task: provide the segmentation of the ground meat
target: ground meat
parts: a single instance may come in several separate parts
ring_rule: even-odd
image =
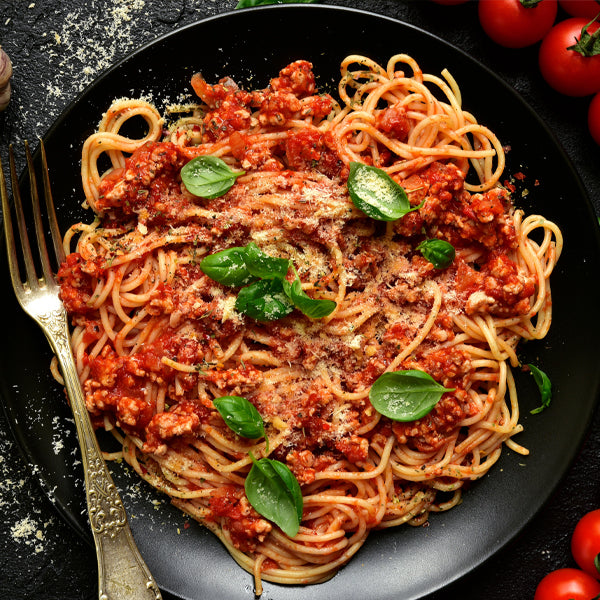
[[[421,234],[424,227],[428,237],[440,237],[459,247],[476,244],[490,250],[499,247],[516,248],[516,238],[512,221],[507,211],[510,202],[507,192],[500,187],[481,194],[471,194],[464,190],[464,176],[455,165],[436,162],[420,173],[412,176],[402,183],[407,190],[418,190],[415,194],[408,195],[413,206],[424,201],[422,208],[408,214],[394,223],[394,229],[398,234],[409,237]]]
[[[410,130],[411,125],[411,121],[406,115],[406,109],[398,103],[380,112],[376,118],[376,127],[390,136],[401,141],[405,141]]]
[[[392,430],[399,443],[406,444],[419,451],[426,452],[434,451],[443,445],[449,437],[456,435],[458,425],[462,420],[471,415],[467,394],[464,390],[457,390],[451,393],[445,393],[430,413],[418,420],[410,422],[393,422]]]
[[[214,521],[221,520],[230,533],[234,546],[245,552],[250,552],[256,549],[257,544],[263,541],[272,528],[271,524],[260,516],[251,506],[241,489],[230,486],[226,486],[215,489],[209,500],[209,504],[212,514],[209,519]]]
[[[179,437],[193,434],[197,429],[201,423],[207,416],[207,410],[198,404],[186,401],[177,403],[171,410],[154,415],[146,428],[146,439],[143,448],[143,452],[153,453],[158,455],[163,454],[167,451],[167,445],[165,442],[175,437]]]

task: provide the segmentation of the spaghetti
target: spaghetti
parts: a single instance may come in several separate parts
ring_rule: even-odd
[[[172,497],[173,503],[217,534],[238,563],[254,575],[258,594],[262,579],[289,584],[324,582],[357,552],[372,529],[427,522],[429,514],[458,505],[464,483],[482,477],[500,457],[503,444],[524,455],[528,451],[512,439],[522,429],[512,368],[518,366],[517,342],[545,337],[551,322],[550,275],[563,247],[559,228],[539,215],[526,216],[512,206],[509,192],[499,184],[504,168],[504,151],[496,136],[464,109],[457,84],[446,71],[443,79],[423,73],[413,58],[398,54],[383,67],[364,57],[351,55],[342,62],[338,104],[330,95],[317,93],[311,64],[298,60],[285,68],[262,90],[247,92],[227,78],[212,86],[196,74],[191,83],[200,101],[168,126],[154,106],[139,100],[115,101],[83,147],[82,174],[86,202],[97,215],[92,224],[74,224],[63,239],[68,256],[60,271],[61,295],[73,321],[72,345],[88,408],[97,426],[112,431],[122,444],[122,456],[150,484]],[[335,310],[319,320],[296,311],[279,320],[259,322],[236,310],[235,291],[208,278],[198,266],[207,255],[252,241],[267,255],[291,260],[307,295],[335,301]],[[292,539],[252,508],[243,486],[252,463],[254,457],[271,456],[288,466],[301,486],[304,507],[299,532]],[[384,372],[423,370],[448,389],[428,415],[410,422],[393,421],[375,411],[369,400],[370,387]],[[346,185],[350,162],[366,163],[385,171],[406,190],[413,212],[385,224],[368,218],[350,202]],[[226,195],[211,199],[192,196],[180,179],[181,167],[203,154],[221,158],[240,175]],[[262,415],[268,440],[249,440],[232,433],[212,401],[231,395],[246,397]],[[425,237],[451,242],[457,254],[449,268],[437,269],[416,250]],[[138,140],[121,133],[134,117],[146,120],[147,134]]]

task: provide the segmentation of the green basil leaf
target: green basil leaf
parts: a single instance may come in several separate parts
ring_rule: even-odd
[[[427,373],[417,370],[408,370],[385,373],[378,378],[372,386],[369,394],[369,398],[374,408],[381,414],[393,420],[406,422],[417,420],[430,412],[441,398],[443,393],[453,391],[455,389],[448,389],[439,384]]]
[[[259,321],[267,321],[276,320],[286,316],[293,311],[294,306],[284,292],[283,287],[282,280],[278,279],[263,279],[241,289],[236,300],[235,308],[239,311]]]
[[[253,404],[245,398],[237,396],[225,396],[213,400],[214,405],[230,429],[242,437],[249,439],[257,439],[266,436],[264,425],[261,415]]]
[[[236,309],[260,321],[269,321],[284,317],[296,307],[306,315],[313,318],[321,318],[330,314],[336,308],[336,302],[325,299],[313,299],[304,292],[298,276],[292,285],[285,278],[290,267],[295,269],[290,260],[276,257],[271,257],[259,249],[254,242],[250,242],[246,247],[234,247],[205,257],[200,264],[201,270],[215,281],[230,286],[242,286],[250,282],[249,286],[240,290],[236,302]]]
[[[318,0],[240,0],[235,8],[237,9],[248,8],[258,6],[274,4],[295,3],[313,3]]]
[[[181,178],[187,189],[191,194],[208,199],[213,199],[224,195],[233,185],[238,176],[244,175],[245,171],[234,171],[220,158],[208,155],[203,156],[199,156],[189,161],[181,170]]]
[[[535,409],[531,410],[531,414],[537,414],[541,412],[550,405],[552,396],[551,382],[547,374],[532,364],[527,364],[533,376],[541,395],[541,405]]]
[[[444,240],[434,238],[425,240],[418,245],[417,248],[426,260],[433,264],[436,269],[445,269],[452,263],[455,257],[455,248],[448,242]]]
[[[286,465],[277,460],[269,459],[271,467],[274,469],[284,482],[291,493],[296,507],[298,522],[299,524],[301,522],[303,514],[303,498],[301,489],[297,479]]]
[[[423,205],[412,208],[405,190],[381,169],[356,162],[351,162],[347,185],[350,197],[357,208],[373,219],[385,221],[394,221]]]
[[[302,313],[311,318],[318,319],[331,314],[337,305],[335,301],[324,299],[314,299],[307,295],[302,288],[300,280],[297,277],[291,285],[286,279],[282,281],[284,291],[296,308],[298,308]]]
[[[278,461],[265,458],[257,460],[250,454],[253,464],[245,482],[245,490],[248,500],[257,512],[280,527],[285,534],[293,538],[298,532],[302,516],[303,502],[301,490],[297,480],[286,465]]]
[[[256,277],[262,279],[266,279],[285,278],[288,272],[290,264],[289,260],[281,258],[269,256],[259,249],[254,242],[250,242],[245,248],[245,252],[244,256],[246,267],[251,274]]]
[[[242,286],[257,280],[257,278],[247,269],[245,260],[246,252],[245,248],[241,247],[234,247],[206,256],[199,265],[201,270],[209,277],[217,282],[227,286]]]

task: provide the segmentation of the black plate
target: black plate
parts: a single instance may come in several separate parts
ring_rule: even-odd
[[[521,354],[525,362],[534,361],[551,375],[555,392],[551,408],[536,416],[528,413],[540,401],[531,377],[517,374],[525,431],[517,439],[532,451],[528,458],[506,451],[489,475],[472,485],[460,506],[447,513],[431,515],[428,528],[404,528],[372,533],[363,550],[329,582],[309,588],[265,584],[264,600],[292,600],[302,598],[345,600],[357,597],[356,590],[367,590],[372,600],[421,598],[468,572],[508,542],[540,509],[569,467],[587,427],[600,387],[600,356],[593,342],[600,338],[600,320],[594,317],[600,302],[600,244],[595,214],[573,167],[549,131],[522,99],[485,67],[446,42],[404,23],[360,11],[330,7],[289,5],[240,11],[215,17],[178,30],[147,45],[103,75],[65,111],[45,137],[54,192],[63,229],[76,219],[87,218],[79,207],[81,200],[79,165],[81,144],[114,98],[151,96],[161,109],[165,100],[174,101],[188,89],[191,74],[200,69],[209,82],[226,75],[254,88],[263,87],[283,66],[300,57],[313,61],[320,87],[335,92],[340,62],[345,55],[358,52],[384,63],[390,55],[403,51],[414,56],[426,72],[438,73],[447,66],[461,86],[465,107],[498,134],[503,143],[511,147],[507,172],[524,171],[529,194],[516,200],[529,212],[538,212],[557,222],[565,233],[566,248],[552,281],[555,317],[550,334],[544,341],[522,345]],[[7,414],[18,442],[58,510],[82,536],[88,537],[75,438],[63,391],[54,383],[48,372],[50,354],[43,336],[11,299],[0,351],[2,370],[1,390]],[[212,534],[188,520],[119,464],[111,468],[123,495],[137,543],[161,587],[184,599],[252,599],[252,578],[239,568]],[[4,256],[1,278],[8,286]]]

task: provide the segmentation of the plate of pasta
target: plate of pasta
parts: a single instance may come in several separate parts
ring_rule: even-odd
[[[228,13],[179,29],[141,48],[98,79],[64,113],[44,138],[67,258],[58,271],[62,299],[71,318],[73,351],[89,411],[126,504],[136,540],[160,587],[180,598],[350,598],[358,585],[376,599],[424,597],[473,569],[510,540],[536,513],[565,473],[589,422],[599,387],[598,357],[575,334],[586,329],[589,340],[600,334],[597,320],[587,318],[598,302],[598,244],[592,208],[572,166],[545,126],[515,92],[466,54],[413,26],[366,12],[322,6],[276,6]],[[32,327],[19,314],[7,325],[18,351],[3,349],[3,392],[16,436],[63,516],[85,537],[79,474],[67,452],[74,448],[58,372],[42,345],[31,348],[22,332]],[[67,449],[56,452],[56,436],[62,432]],[[34,399],[26,407],[17,399],[24,394]]]

